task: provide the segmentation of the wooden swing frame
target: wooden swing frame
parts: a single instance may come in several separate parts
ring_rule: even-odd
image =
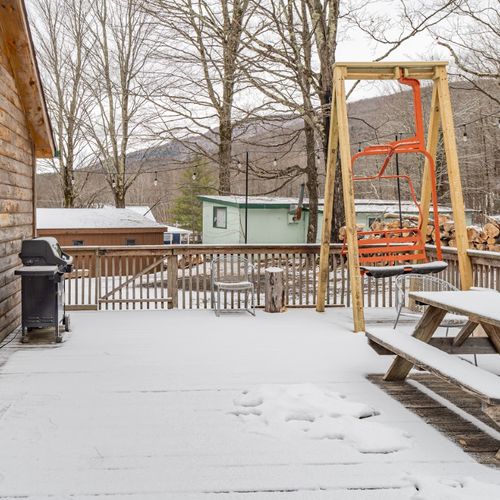
[[[324,212],[321,243],[319,278],[316,311],[324,312],[329,269],[329,262],[336,162],[339,153],[341,168],[344,199],[348,264],[354,323],[354,331],[361,332],[365,330],[363,303],[363,277],[360,271],[359,252],[355,210],[354,188],[351,167],[352,163],[345,86],[345,80],[397,80],[402,77],[420,80],[433,80],[431,108],[427,137],[426,154],[423,172],[420,201],[421,208],[419,226],[423,228],[427,227],[432,193],[432,176],[430,171],[428,154],[435,163],[440,127],[442,131],[450,189],[450,195],[455,227],[459,269],[462,289],[467,291],[472,285],[472,266],[467,252],[468,246],[464,205],[446,66],[446,62],[433,61],[429,62],[401,62],[335,63],[333,71],[333,86],[328,150],[326,170]],[[425,245],[425,230],[421,234],[422,240],[421,245]]]

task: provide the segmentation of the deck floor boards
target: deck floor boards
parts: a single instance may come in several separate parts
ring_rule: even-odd
[[[500,461],[495,458],[495,454],[500,448],[500,441],[495,439],[472,423],[466,420],[445,406],[441,404],[406,381],[400,382],[387,382],[383,380],[383,375],[368,375],[368,379],[408,409],[420,417],[427,423],[451,439],[467,453],[473,456],[479,463],[496,467],[500,469]],[[448,383],[434,375],[426,373],[411,374],[408,378],[416,381],[459,408],[492,428],[497,430],[493,421],[482,412],[480,401],[459,388]]]

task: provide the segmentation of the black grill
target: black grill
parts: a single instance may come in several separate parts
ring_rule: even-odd
[[[64,274],[72,271],[72,264],[73,258],[63,251],[55,238],[45,237],[22,241],[20,257],[24,266],[15,271],[15,275],[20,275],[22,279],[22,342],[28,342],[28,332],[34,329],[50,327],[54,328],[56,342],[62,342],[62,335],[59,329],[60,322],[64,325],[65,331],[69,331],[69,316],[65,314],[64,299]]]

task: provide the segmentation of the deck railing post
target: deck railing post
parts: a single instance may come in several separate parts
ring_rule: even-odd
[[[100,302],[99,300],[101,296],[101,250],[96,248],[95,255],[95,295],[94,299],[96,306],[97,310],[100,310]]]
[[[168,305],[169,308],[178,308],[178,267],[177,254],[167,256],[167,291],[168,295],[171,299],[171,301]]]

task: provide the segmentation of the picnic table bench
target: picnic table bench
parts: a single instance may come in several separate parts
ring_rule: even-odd
[[[376,328],[366,332],[367,339],[389,353],[397,355],[383,378],[388,381],[397,381],[404,380],[414,365],[426,370],[478,397],[483,402],[482,410],[500,427],[500,377],[484,370],[429,344],[444,316],[449,312],[467,316],[469,321],[452,341],[453,345],[463,346],[478,325],[482,326],[488,337],[485,341],[489,342],[493,352],[500,353],[500,293],[490,290],[484,291],[416,292],[409,295],[417,302],[428,306],[411,336],[392,329]],[[500,460],[500,449],[495,456]]]

